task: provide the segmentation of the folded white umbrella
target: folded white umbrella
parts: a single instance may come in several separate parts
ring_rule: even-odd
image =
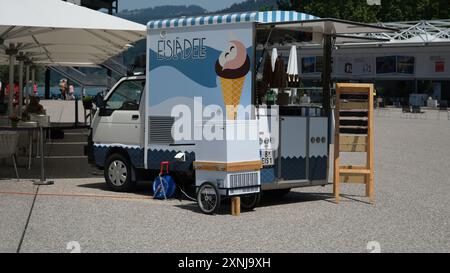
[[[271,57],[272,71],[273,73],[275,70],[275,66],[278,56],[277,48],[273,48]]]
[[[287,72],[288,76],[288,82],[293,83],[299,82],[298,71],[298,64],[297,53],[297,49],[295,45],[294,44],[291,48],[288,64]]]

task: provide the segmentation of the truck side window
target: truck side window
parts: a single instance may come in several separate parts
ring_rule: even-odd
[[[145,84],[145,80],[128,80],[123,82],[116,88],[112,94],[108,99],[106,103],[106,110],[110,110],[114,111],[117,110],[139,110],[139,106],[142,92]]]

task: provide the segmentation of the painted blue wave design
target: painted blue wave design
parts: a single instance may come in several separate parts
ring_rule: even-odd
[[[149,49],[150,63],[150,72],[155,69],[159,67],[167,66],[175,68],[186,76],[200,85],[209,88],[217,88],[217,75],[215,71],[215,65],[222,51],[220,51],[210,47],[206,47],[206,54],[207,58],[201,59],[183,59],[182,57],[185,51],[180,52],[177,56],[177,59],[158,60],[158,54],[151,49]],[[247,49],[247,52],[250,57],[252,64],[252,49],[251,47]],[[190,48],[186,50],[191,50]]]

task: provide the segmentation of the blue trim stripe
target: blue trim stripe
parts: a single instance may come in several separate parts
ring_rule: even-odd
[[[308,14],[299,13],[292,11],[268,11],[266,12],[255,12],[239,13],[220,15],[212,15],[197,17],[183,18],[151,21],[146,25],[149,29],[172,28],[200,25],[207,25],[224,24],[246,22],[272,23],[283,22],[298,21],[318,19],[319,18]]]

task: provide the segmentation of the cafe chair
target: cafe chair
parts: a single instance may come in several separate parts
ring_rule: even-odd
[[[402,117],[405,118],[410,118],[410,114],[412,113],[412,110],[410,105],[403,105],[402,108]]]
[[[17,179],[19,180],[19,175],[17,167],[16,157],[15,153],[19,138],[19,134],[16,132],[4,131],[0,131],[0,158],[7,158],[11,157],[12,158],[15,171]]]

